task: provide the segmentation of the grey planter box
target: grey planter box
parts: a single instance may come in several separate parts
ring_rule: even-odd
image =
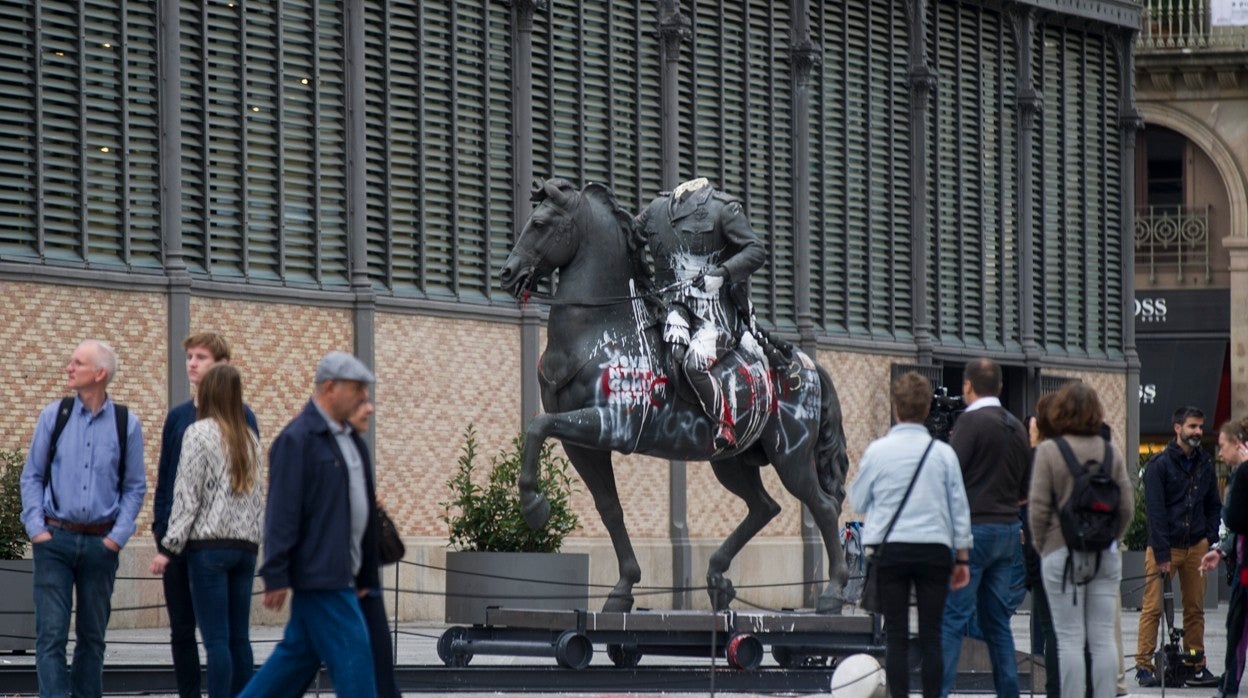
[[[0,651],[8,652],[34,650],[35,646],[35,623],[33,593],[33,560],[0,560]]]
[[[445,621],[450,623],[479,625],[486,623],[486,607],[496,607],[551,610],[587,609],[588,604],[588,555],[577,553],[448,552],[446,566]]]
[[[1119,583],[1123,609],[1139,610],[1142,606],[1144,580],[1143,580],[1146,551],[1122,550],[1121,554],[1122,566],[1122,581]]]

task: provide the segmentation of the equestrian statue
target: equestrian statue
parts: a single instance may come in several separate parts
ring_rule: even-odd
[[[543,412],[527,425],[519,483],[521,505],[528,525],[539,528],[549,517],[549,505],[537,488],[540,448],[547,438],[558,438],[599,511],[617,557],[619,578],[605,601],[603,611],[629,612],[641,571],[626,529],[612,468],[612,452],[637,453],[678,461],[708,461],[718,481],[747,504],[747,515],[710,557],[706,578],[712,608],[725,611],[736,594],[725,574],[735,556],[781,509],[764,488],[760,469],[771,463],[785,488],[806,506],[821,534],[829,561],[829,581],[819,597],[816,611],[839,614],[846,571],[838,525],[848,464],[839,400],[829,374],[806,354],[763,330],[754,320],[747,284],[749,275],[766,262],[766,253],[738,201],[698,178],[662,194],[635,220],[619,206],[609,187],[592,182],[579,191],[563,178],[537,184],[533,194],[534,208],[499,275],[503,289],[522,299],[536,298],[550,304],[546,347],[538,366]],[[533,287],[558,271],[554,294],[542,298]]]

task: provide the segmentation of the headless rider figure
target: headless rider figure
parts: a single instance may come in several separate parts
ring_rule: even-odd
[[[731,284],[745,284],[751,274],[765,263],[768,254],[761,240],[755,235],[738,200],[715,189],[704,177],[682,183],[671,192],[663,192],[637,217],[637,225],[644,231],[654,268],[656,285],[663,289],[683,281],[667,295],[667,314],[663,337],[669,353],[669,371],[680,367],[708,416],[718,424],[714,446],[720,452],[737,444],[725,396],[710,371],[721,355],[735,347],[743,321],[728,295]]]

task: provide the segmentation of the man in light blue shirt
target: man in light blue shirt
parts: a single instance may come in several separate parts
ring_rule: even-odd
[[[133,413],[126,414],[124,448],[118,437],[117,407],[107,395],[107,387],[117,371],[117,355],[111,347],[100,340],[86,340],[76,347],[66,368],[68,388],[77,393],[64,416],[63,431],[52,442],[62,401],[50,403],[40,414],[21,477],[22,521],[32,543],[36,618],[36,666],[41,697],[101,697],[105,638],[119,553],[133,533],[146,488],[141,423]],[[72,669],[66,662],[66,645],[75,588],[78,596]]]

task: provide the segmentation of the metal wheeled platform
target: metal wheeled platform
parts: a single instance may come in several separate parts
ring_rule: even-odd
[[[814,667],[843,656],[860,653],[884,655],[884,642],[881,621],[877,615],[829,615],[797,611],[638,611],[632,612],[560,611],[493,608],[487,610],[485,625],[451,627],[438,639],[438,656],[448,667],[466,667],[474,655],[493,655],[553,657],[561,668],[582,669],[589,665],[596,645],[603,645],[614,666],[627,669],[637,666],[643,656],[723,657],[733,668],[750,671],[760,667],[767,647],[778,664],[786,668]]]

